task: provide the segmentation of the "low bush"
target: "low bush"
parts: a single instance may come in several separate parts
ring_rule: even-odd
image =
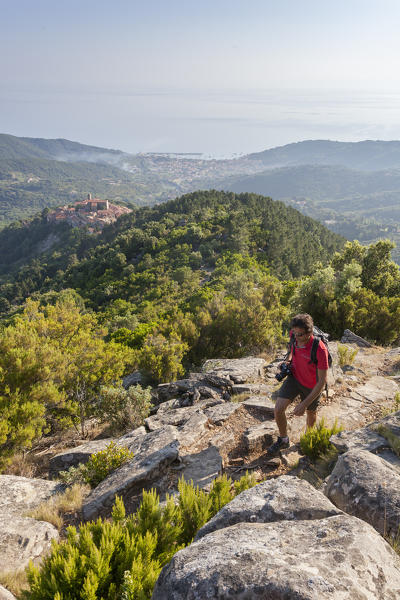
[[[338,350],[339,366],[352,365],[358,353],[358,348],[354,349],[342,344],[338,344]]]
[[[400,457],[400,437],[392,432],[387,426],[381,424],[376,427],[376,431],[385,438],[393,451]]]
[[[323,418],[315,427],[307,429],[306,433],[301,436],[300,441],[300,448],[303,453],[313,459],[316,459],[321,456],[328,454],[333,448],[333,446],[330,441],[330,437],[342,431],[342,427],[338,427],[336,420],[332,428],[326,427]]]
[[[87,463],[78,465],[77,467],[72,467],[67,471],[60,471],[59,476],[60,480],[68,485],[76,483],[88,483],[91,487],[95,487],[116,469],[123,465],[127,461],[133,458],[134,454],[126,448],[118,446],[115,442],[110,442],[105,449],[91,455]]]
[[[139,384],[126,389],[122,386],[116,387],[103,387],[100,394],[97,413],[102,422],[107,422],[110,426],[111,431],[119,433],[134,429],[143,424],[144,420],[149,414],[151,403],[151,392],[150,388],[142,388]]]
[[[78,532],[73,526],[68,528],[66,541],[53,542],[51,553],[44,558],[39,568],[30,563],[28,571],[30,589],[21,596],[26,600],[94,600],[106,598],[110,600],[145,600],[151,598],[153,588],[161,569],[177,551],[191,542],[198,529],[217,513],[219,509],[241,491],[255,485],[255,476],[247,474],[235,484],[225,476],[216,478],[208,494],[181,479],[179,483],[179,497],[177,502],[170,496],[162,507],[155,490],[144,491],[142,503],[135,514],[126,516],[123,501],[117,497],[112,513],[111,521],[99,520],[82,525]]]

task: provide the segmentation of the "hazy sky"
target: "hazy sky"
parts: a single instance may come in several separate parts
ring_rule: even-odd
[[[301,139],[400,139],[400,0],[226,0],[169,0],[165,1],[109,0],[0,0],[0,131],[17,135],[44,137],[64,137],[85,143],[120,148],[129,151],[191,151],[219,155],[255,151]]]

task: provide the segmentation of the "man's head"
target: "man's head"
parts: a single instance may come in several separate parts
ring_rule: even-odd
[[[291,324],[291,329],[294,333],[297,338],[301,341],[307,340],[312,335],[313,331],[313,321],[312,317],[308,314],[298,314],[293,317]]]

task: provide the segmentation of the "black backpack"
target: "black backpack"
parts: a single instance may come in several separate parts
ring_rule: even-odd
[[[326,333],[314,325],[313,330],[313,334],[314,338],[311,350],[310,361],[316,365],[316,369],[318,364],[317,357],[317,351],[320,341],[324,344],[327,350],[328,356],[328,365],[330,369],[332,365],[332,356],[330,352],[328,342],[329,334]],[[289,343],[287,356],[289,356],[291,352],[294,353],[295,349],[295,336],[292,332]],[[325,385],[326,395],[328,399],[328,384]]]

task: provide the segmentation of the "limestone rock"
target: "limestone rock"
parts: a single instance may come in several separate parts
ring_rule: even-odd
[[[396,537],[400,521],[400,475],[396,468],[382,458],[364,450],[352,450],[340,456],[331,474],[327,479],[324,489],[325,494],[335,505],[347,513],[358,517],[369,523],[382,535],[389,535]]]
[[[238,394],[247,393],[251,396],[266,396],[271,394],[271,386],[263,383],[249,383],[245,384],[236,384],[232,386],[232,395]]]
[[[83,515],[86,520],[93,519],[99,515],[107,512],[112,507],[116,495],[126,496],[131,494],[140,493],[141,489],[161,476],[172,462],[177,459],[179,445],[177,428],[168,425],[160,429],[146,435],[138,452],[131,461],[126,463],[112,473],[94,489],[86,499],[83,505]]]
[[[203,600],[207,598],[215,600],[239,599],[310,600],[394,600],[400,596],[400,558],[389,545],[372,527],[356,518],[346,515],[338,515],[316,521],[285,521],[270,523],[240,523],[211,533],[176,554],[171,561],[162,571],[153,591],[152,600]]]
[[[195,539],[197,540],[214,531],[239,523],[265,523],[286,520],[312,520],[325,518],[343,513],[340,509],[336,508],[325,496],[306,481],[295,477],[286,475],[275,479],[270,479],[261,483],[250,489],[243,492],[226,505],[205,525],[198,532]]]
[[[348,329],[345,329],[345,330],[341,339],[341,343],[353,343],[360,347],[373,347],[371,346],[373,345],[363,338],[355,334]]]

